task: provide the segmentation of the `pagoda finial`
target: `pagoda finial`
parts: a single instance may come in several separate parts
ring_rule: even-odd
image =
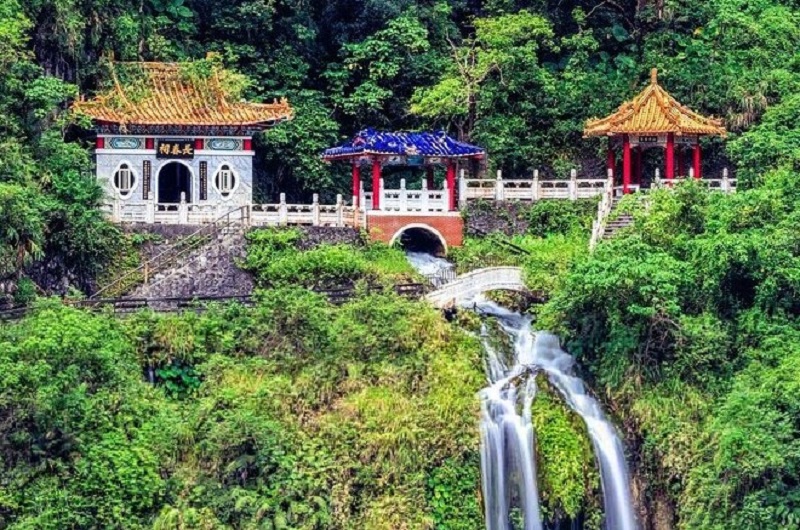
[[[657,68],[652,68],[650,74],[651,85],[652,84],[657,84],[658,71]]]

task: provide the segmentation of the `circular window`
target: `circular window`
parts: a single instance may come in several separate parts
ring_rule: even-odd
[[[114,172],[113,183],[115,188],[119,193],[122,198],[126,198],[130,196],[136,184],[136,178],[135,174],[127,163],[123,163],[119,167],[115,173]]]
[[[221,196],[225,199],[229,198],[237,186],[237,177],[235,173],[228,164],[222,164],[214,176],[214,186]]]

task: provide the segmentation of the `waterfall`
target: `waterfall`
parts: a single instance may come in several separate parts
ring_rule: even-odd
[[[481,432],[482,446],[481,454],[487,530],[512,530],[511,515],[515,508],[521,512],[524,530],[541,530],[535,463],[535,434],[531,420],[531,408],[535,393],[535,374],[542,372],[563,397],[568,406],[584,420],[600,470],[604,504],[606,530],[634,530],[638,528],[633,508],[628,471],[621,442],[612,424],[606,419],[598,402],[589,395],[582,380],[574,375],[574,359],[560,348],[558,337],[547,333],[532,333],[531,319],[482,300],[475,305],[480,312],[494,317],[513,342],[513,359],[505,359],[484,339],[489,386],[480,392],[482,404]]]
[[[482,482],[486,530],[544,530],[540,512],[536,462],[536,437],[532,421],[532,409],[536,395],[535,376],[542,372],[569,406],[585,422],[599,468],[603,495],[606,530],[638,530],[631,496],[629,475],[621,442],[614,427],[606,418],[598,402],[588,392],[582,380],[574,375],[574,358],[562,350],[556,336],[545,332],[533,333],[530,318],[508,310],[485,300],[475,301],[475,309],[496,319],[504,332],[512,341],[513,350],[509,356],[494,348],[484,333],[483,339],[488,386],[480,391],[481,407],[480,425]],[[418,252],[406,252],[407,258],[414,268],[438,287],[456,275],[453,265],[445,259]],[[523,525],[520,529],[514,525],[518,522]]]
[[[454,264],[443,258],[434,256],[428,253],[407,251],[406,256],[412,267],[425,277],[437,288],[454,279],[456,275]]]

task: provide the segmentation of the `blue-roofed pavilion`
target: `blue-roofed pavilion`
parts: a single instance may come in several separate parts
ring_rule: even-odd
[[[455,210],[456,166],[459,160],[482,159],[486,154],[485,149],[474,145],[459,141],[447,135],[444,131],[422,132],[385,132],[368,128],[361,131],[351,140],[339,146],[326,149],[322,158],[327,161],[349,160],[353,169],[353,195],[354,205],[359,206],[361,182],[360,173],[361,165],[370,164],[372,168],[372,210],[381,210],[381,197],[380,188],[382,167],[387,164],[423,167],[427,169],[426,189],[433,188],[433,166],[446,166],[445,184],[449,198],[449,210]]]

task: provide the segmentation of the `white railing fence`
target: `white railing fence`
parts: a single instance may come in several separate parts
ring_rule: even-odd
[[[609,169],[603,194],[601,200],[598,204],[598,210],[597,217],[593,222],[593,226],[589,246],[590,250],[593,250],[604,234],[608,218],[612,210],[615,193],[613,170]]]
[[[569,179],[539,179],[539,171],[534,171],[531,179],[504,179],[500,170],[494,179],[467,179],[463,170],[458,181],[459,207],[464,208],[470,200],[519,201],[537,201],[543,199],[574,200],[599,196],[622,195],[622,186],[613,186],[613,178],[599,179],[579,179],[576,170],[572,170]],[[321,204],[317,193],[310,204],[291,204],[286,202],[286,196],[282,192],[278,203],[256,204],[239,204],[252,213],[249,223],[258,226],[304,225],[319,226],[344,226],[365,227],[367,211],[372,211],[373,191],[364,191],[362,182],[359,204],[347,205],[339,194],[334,204]],[[129,204],[125,201],[115,200],[103,208],[114,222],[180,224],[204,224],[212,222],[234,204],[220,203],[212,205],[187,203],[182,193],[180,202],[165,204],[150,202]],[[385,189],[384,180],[379,179],[380,211],[402,213],[447,213],[449,209],[449,191],[445,185],[444,189],[428,189],[424,180],[420,189],[407,189],[405,178],[401,180],[399,189]],[[721,178],[699,179],[711,189],[725,193],[735,193],[737,181],[724,169]],[[688,176],[667,180],[661,179],[657,169],[652,188],[670,187],[683,180],[694,178],[690,169]],[[639,184],[630,184],[630,191],[639,191]],[[601,201],[599,208],[610,208],[610,204]],[[597,224],[603,216],[598,215]]]
[[[566,199],[573,200],[598,196],[604,192],[606,179],[578,179],[577,170],[572,170],[569,179],[540,179],[538,170],[534,171],[531,179],[504,179],[499,169],[495,179],[471,179],[465,178],[463,172],[459,181],[459,198],[462,208],[468,201],[481,199],[499,201],[511,200],[524,201],[537,201],[543,199]]]
[[[737,189],[737,179],[730,178],[728,168],[723,169],[721,178],[706,178],[696,179],[700,182],[708,186],[709,190],[719,191],[725,193],[735,193]],[[693,169],[690,168],[687,176],[676,176],[674,179],[670,180],[660,178],[660,173],[657,168],[653,185],[656,188],[664,188],[673,186],[677,183],[695,178]]]

